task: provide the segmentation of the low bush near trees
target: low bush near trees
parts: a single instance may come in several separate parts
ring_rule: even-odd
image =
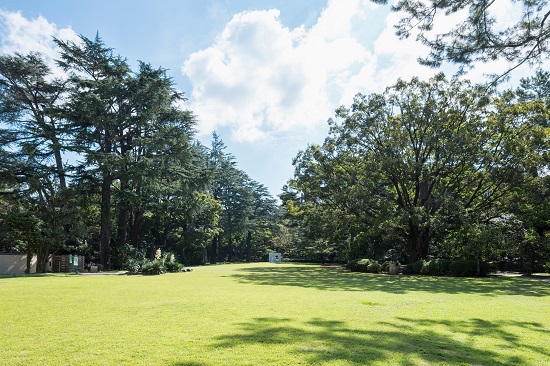
[[[467,277],[484,276],[493,271],[492,266],[486,262],[474,260],[450,260],[438,258],[426,260],[421,260],[408,264],[405,268],[404,273],[409,274],[419,274],[433,276],[448,276]]]
[[[139,274],[146,275],[159,275],[165,273],[181,272],[183,268],[182,264],[175,261],[173,254],[169,253],[162,254],[159,249],[156,254],[154,260],[142,258],[137,259],[133,258],[129,260],[126,266],[128,274],[135,275]]]
[[[351,261],[347,264],[347,268],[351,271],[355,272],[376,273],[380,273],[382,269],[382,265],[378,261],[371,259],[360,259]]]

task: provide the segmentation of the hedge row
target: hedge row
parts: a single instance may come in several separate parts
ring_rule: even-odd
[[[403,274],[418,274],[434,276],[460,276],[464,277],[483,276],[494,270],[487,262],[480,262],[478,272],[478,261],[474,260],[458,260],[436,259],[420,260],[401,267]],[[356,272],[379,273],[383,270],[387,270],[387,263],[380,264],[378,261],[371,259],[359,259],[348,262],[347,269]]]
[[[493,271],[495,269],[486,262],[479,262],[476,260],[458,260],[436,259],[432,259],[428,260],[421,260],[408,264],[405,268],[403,272],[407,274],[419,274],[435,276],[458,276],[463,277],[484,276]]]

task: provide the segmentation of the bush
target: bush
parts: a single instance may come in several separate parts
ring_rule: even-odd
[[[181,272],[183,268],[182,264],[175,261],[174,255],[168,252],[163,255],[161,253],[158,249],[153,261],[143,258],[138,259],[134,258],[129,259],[126,264],[127,274],[134,275],[140,274],[145,275],[159,275],[168,272]]]
[[[372,260],[371,261],[367,266],[367,272],[370,273],[380,273],[381,269],[381,265],[378,261]]]
[[[183,266],[183,265],[177,262],[173,261],[167,261],[166,263],[165,261],[165,266],[166,272],[179,272],[182,270]]]
[[[141,269],[141,274],[146,275],[159,275],[163,273],[164,273],[164,266],[162,260],[156,259],[153,261],[146,261],[143,265]]]
[[[423,259],[415,262],[407,264],[405,274],[420,274],[424,263]]]
[[[505,272],[518,272],[522,271],[523,267],[523,263],[520,261],[500,261],[498,265],[500,271]]]
[[[356,272],[373,273],[379,273],[382,268],[381,264],[377,261],[372,259],[362,259],[358,260],[355,260],[348,262],[347,267],[350,271]]]
[[[450,273],[454,276],[469,277],[478,276],[478,260],[456,260],[451,262],[450,267]],[[480,275],[483,275],[483,265],[480,269],[481,271]]]
[[[132,258],[130,259],[129,259],[126,265],[127,273],[127,274],[134,275],[139,274],[142,272],[142,268],[144,260],[140,260]]]
[[[432,259],[428,261],[422,261],[422,265],[420,271],[420,273],[424,275],[439,276],[443,276],[448,274],[450,269],[450,265],[451,261],[444,259]]]
[[[444,259],[421,260],[407,264],[403,272],[405,274],[418,274],[436,276],[445,276],[445,275],[469,277],[478,275],[478,264],[477,260],[456,260],[452,261]],[[488,273],[496,269],[494,265],[490,265],[485,262],[480,262],[480,276],[484,276]]]

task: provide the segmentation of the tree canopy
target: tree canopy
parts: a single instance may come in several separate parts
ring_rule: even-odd
[[[43,272],[49,255],[56,252],[85,254],[88,262],[97,262],[105,268],[125,268],[131,260],[141,257],[156,258],[158,252],[174,252],[176,260],[189,264],[205,264],[207,244],[215,239],[223,250],[221,259],[241,260],[262,257],[272,244],[275,202],[266,189],[236,167],[236,162],[215,134],[213,149],[203,146],[194,139],[195,117],[191,111],[182,108],[185,98],[175,87],[166,70],[140,61],[134,71],[125,59],[106,46],[99,36],[91,39],[82,36],[75,42],[54,39],[59,49],[57,64],[67,73],[61,78],[55,78],[39,53],[0,55],[0,150],[1,204],[6,210],[0,214],[1,241],[4,249],[22,251],[40,256],[38,271]],[[219,255],[211,255],[214,264]]]
[[[395,26],[397,35],[403,39],[416,34],[416,39],[430,48],[430,54],[418,60],[423,64],[438,68],[445,61],[459,64],[462,70],[477,61],[486,62],[502,59],[512,63],[512,69],[523,64],[536,65],[547,58],[549,51],[550,23],[548,2],[544,0],[505,1],[508,11],[504,14],[497,11],[497,7],[503,8],[503,1],[476,1],[454,0],[447,1],[425,0],[418,1],[406,0],[399,0],[391,9],[405,14]],[[387,4],[387,0],[372,0],[377,3]]]
[[[522,185],[540,165],[537,135],[546,133],[538,122],[545,113],[544,105],[538,101],[521,102],[511,93],[499,94],[457,79],[448,80],[441,74],[426,82],[414,79],[408,82],[400,80],[381,94],[357,95],[351,107],[340,107],[331,123],[330,135],[322,146],[311,146],[295,159],[296,172],[291,184],[299,193],[306,227],[335,245],[346,243],[349,256],[359,255],[358,250],[382,257],[388,249],[403,250],[409,261],[415,261],[444,249],[447,256],[452,255],[452,239],[457,230],[474,225],[481,225],[506,219],[511,209],[506,204],[518,186]]]

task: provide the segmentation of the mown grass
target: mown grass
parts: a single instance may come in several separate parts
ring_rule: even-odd
[[[353,273],[311,265],[277,264],[266,263],[199,267],[192,272],[147,277],[137,276],[94,276],[58,275],[0,278],[0,365],[170,365],[174,366],[233,365],[542,365],[550,364],[550,283],[524,278],[443,278],[376,275]]]

